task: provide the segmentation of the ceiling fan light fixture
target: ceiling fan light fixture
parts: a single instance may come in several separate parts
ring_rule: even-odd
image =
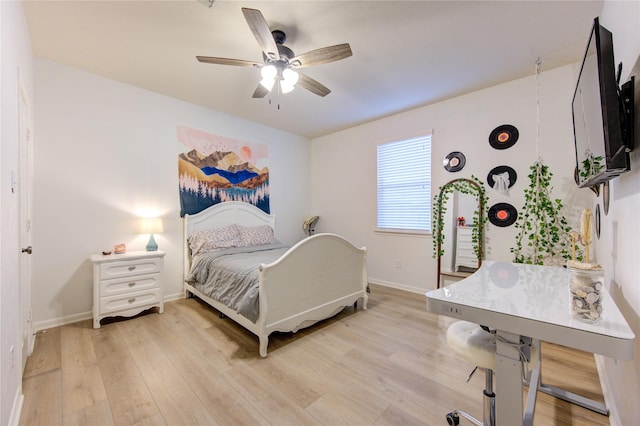
[[[286,34],[280,30],[272,30],[259,9],[241,7],[242,12],[251,31],[262,51],[263,63],[252,61],[219,57],[201,56],[196,56],[197,60],[202,63],[239,66],[243,67],[260,68],[262,79],[253,92],[252,98],[264,98],[267,93],[271,92],[275,83],[279,81],[279,93],[287,93],[293,91],[300,77],[302,88],[322,97],[328,95],[331,91],[316,80],[304,74],[299,74],[292,68],[303,68],[337,61],[352,56],[352,52],[348,43],[324,47],[296,55],[291,49],[284,45]],[[196,0],[210,6],[221,0]]]
[[[282,93],[285,94],[293,91],[294,87],[298,80],[299,76],[297,72],[289,68],[285,68],[282,72],[282,78],[280,81],[280,85]]]
[[[260,83],[266,90],[270,92],[274,86],[275,80],[271,80],[263,79],[260,82]]]
[[[277,68],[273,65],[267,65],[261,68],[261,73],[262,79],[259,83],[269,91],[271,91],[275,82],[275,78],[277,74]]]
[[[299,76],[297,72],[289,68],[287,68],[283,70],[282,74],[283,82],[284,82],[289,85],[293,86],[297,83]]]
[[[281,80],[280,82],[281,92],[284,94],[289,93],[294,90],[294,85],[288,84],[285,80]]]

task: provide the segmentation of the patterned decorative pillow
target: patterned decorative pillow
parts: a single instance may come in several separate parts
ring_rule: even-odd
[[[246,247],[269,244],[280,244],[280,242],[275,238],[273,229],[268,225],[260,225],[258,226],[244,227],[240,225],[239,229],[241,244],[242,247]]]
[[[189,244],[193,257],[212,250],[236,247],[241,246],[240,226],[233,224],[221,228],[197,231],[190,236],[189,240]]]

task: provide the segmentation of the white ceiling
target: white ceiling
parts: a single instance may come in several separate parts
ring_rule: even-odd
[[[253,1],[217,0],[211,8],[194,0],[168,1],[63,1],[48,0],[24,2],[35,55],[159,93],[310,138],[316,137],[393,114],[533,74],[537,57],[542,59],[542,71],[581,60],[593,20],[601,11],[602,1]],[[353,57],[301,70],[330,89],[332,93],[322,98],[300,88],[277,98],[252,99],[252,95],[260,78],[258,69],[199,63],[194,57],[198,55],[262,61],[261,51],[241,12],[241,6],[260,9],[271,28],[284,30],[287,35],[286,45],[298,54],[326,46],[347,42],[351,45]]]

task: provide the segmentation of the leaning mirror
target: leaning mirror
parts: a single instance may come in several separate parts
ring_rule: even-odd
[[[470,275],[481,266],[483,255],[483,230],[487,220],[485,212],[486,197],[483,183],[473,176],[471,179],[463,178],[453,180],[442,186],[434,201],[434,214],[433,232],[434,254],[437,258],[437,288],[441,286],[444,278],[449,277],[455,279],[463,278]]]

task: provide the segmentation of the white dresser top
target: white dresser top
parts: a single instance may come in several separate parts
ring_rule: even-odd
[[[132,251],[119,254],[101,255],[103,254],[95,254],[91,256],[91,261],[95,263],[111,262],[116,261],[123,261],[141,259],[151,257],[165,257],[165,252],[157,250],[158,251]]]

